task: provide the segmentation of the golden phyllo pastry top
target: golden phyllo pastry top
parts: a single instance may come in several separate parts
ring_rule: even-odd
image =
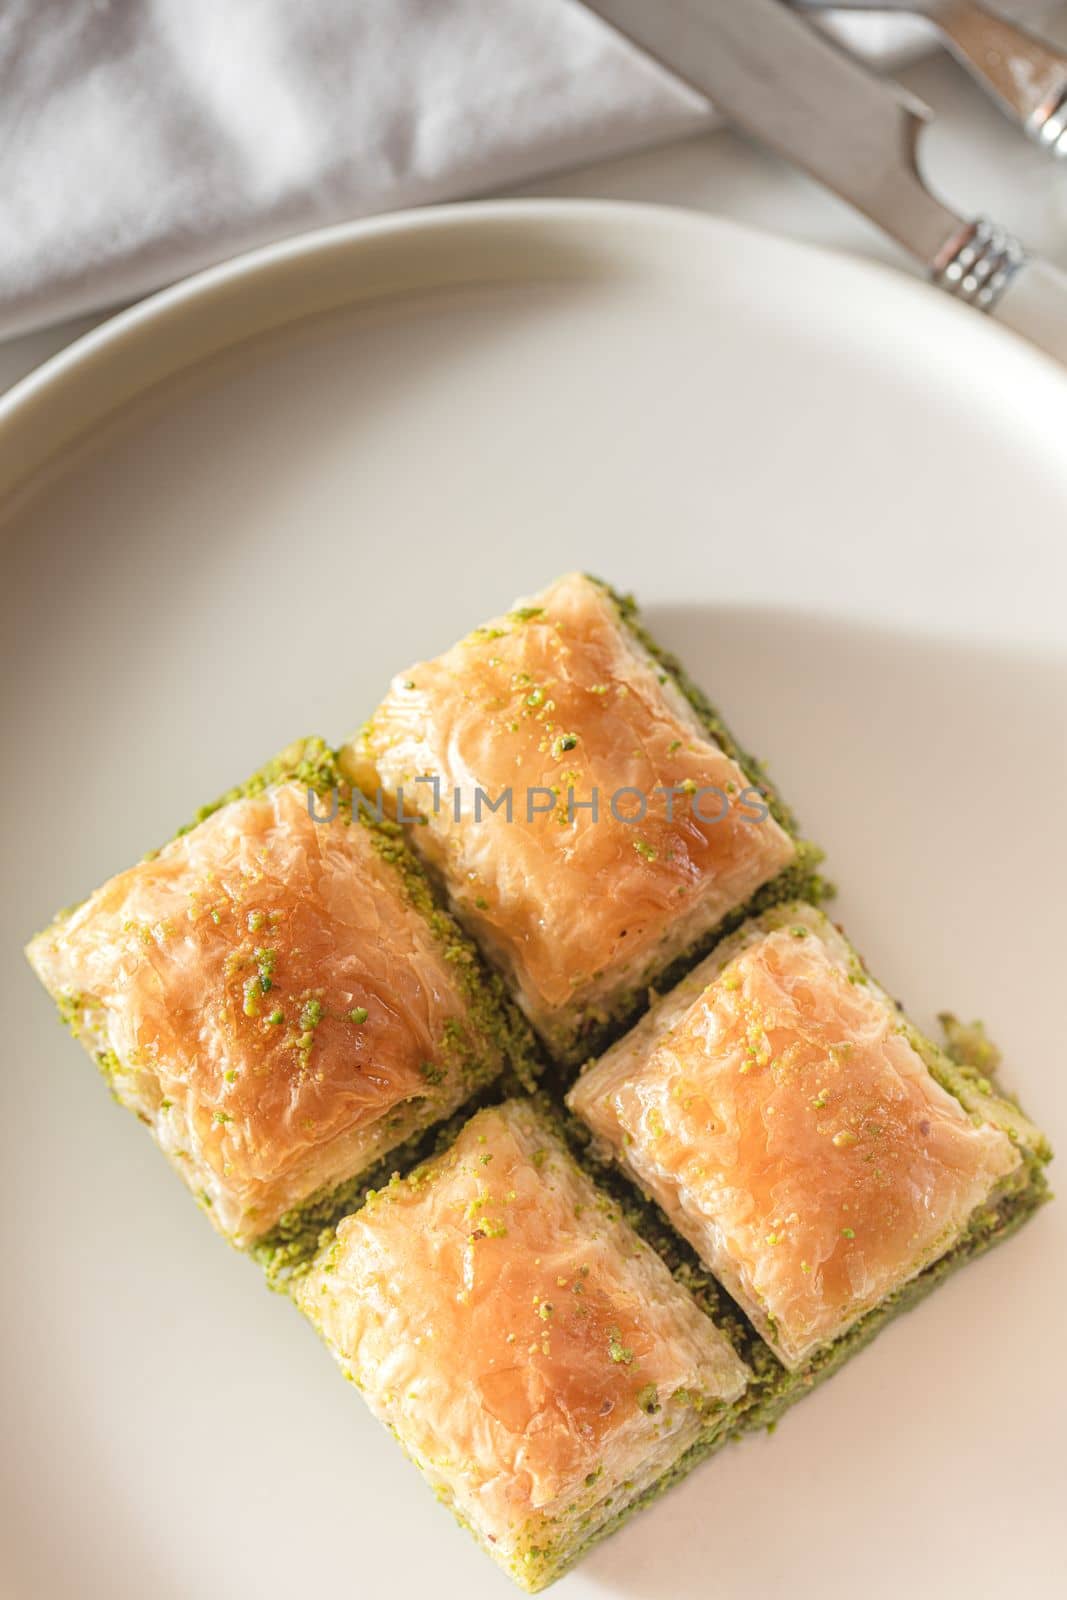
[[[335,1239],[296,1290],[297,1298],[369,1403],[494,1556],[528,1586],[537,1587],[611,1512],[665,1470],[745,1387],[747,1371],[726,1339],[580,1170],[530,1102],[516,1101],[476,1114],[447,1152],[376,1195],[339,1225]]]
[[[972,1115],[934,1079],[898,1009],[869,980],[853,951],[824,915],[807,906],[793,904],[746,926],[659,1003],[638,1026],[582,1075],[567,1101],[672,1221],[747,1313],[787,1367],[796,1367],[955,1244],[975,1210],[1020,1166],[1020,1152],[1001,1129]]]
[[[427,821],[411,830],[413,842],[444,880],[457,913],[509,978],[522,1006],[549,1042],[564,1051],[583,1011],[610,1012],[625,991],[664,966],[793,860],[797,849],[738,765],[719,748],[671,677],[643,646],[608,589],[588,577],[572,574],[468,636],[445,654],[404,671],[347,753],[352,778]]]

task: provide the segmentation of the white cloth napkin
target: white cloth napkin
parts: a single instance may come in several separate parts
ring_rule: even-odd
[[[340,219],[499,188],[530,176],[702,128],[711,116],[705,102],[623,41],[574,0],[0,0],[0,337],[124,300],[257,244]]]
[[[701,127],[708,114],[705,104],[605,28],[575,0],[3,0],[0,4],[0,337],[102,305],[122,301],[242,250],[319,224],[450,197],[476,194],[546,171]]]

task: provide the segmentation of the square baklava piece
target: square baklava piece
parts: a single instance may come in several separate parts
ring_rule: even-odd
[[[537,1590],[558,1576],[589,1544],[710,1449],[746,1388],[747,1371],[731,1344],[572,1159],[554,1129],[529,1100],[477,1112],[446,1152],[370,1196],[361,1210],[345,1218],[293,1293],[349,1377],[459,1519],[522,1588]]]
[[[469,635],[444,655],[405,670],[343,756],[351,780],[410,823],[413,843],[446,887],[454,911],[506,978],[526,1014],[557,1056],[573,1063],[641,1006],[646,986],[675,962],[685,962],[731,917],[789,895],[813,893],[813,848],[797,840],[792,822],[757,764],[742,752],[706,701],[640,629],[632,605],[592,578],[572,574]]]
[[[766,912],[731,936],[578,1080],[567,1100],[601,1147],[656,1202],[791,1372],[799,1372],[848,1340],[859,1341],[865,1320],[905,1306],[921,1290],[923,1277],[998,1237],[1033,1209],[1045,1194],[1041,1165],[1049,1153],[1040,1133],[987,1077],[959,1066],[918,1031],[867,973],[853,948],[823,913],[803,903]]]
[[[440,912],[395,826],[377,826],[351,806],[329,750],[317,740],[298,745],[160,851],[114,878],[30,943],[28,957],[75,1032],[103,1069],[118,1100],[139,1115],[222,1232],[239,1246],[263,1239],[281,1226],[297,1231],[305,1209],[313,1224],[329,1213],[339,1186],[353,1184],[387,1153],[451,1112],[500,1071],[508,1025],[494,985],[484,981],[475,952],[449,917]]]

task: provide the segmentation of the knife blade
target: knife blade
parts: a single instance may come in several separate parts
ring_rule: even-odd
[[[590,9],[650,56],[707,97],[724,116],[844,198],[917,258],[938,285],[981,311],[994,311],[1000,320],[1067,365],[1067,277],[1045,263],[1032,263],[1006,230],[961,216],[927,189],[918,164],[919,138],[931,112],[899,85],[875,75],[776,0],[584,0]]]

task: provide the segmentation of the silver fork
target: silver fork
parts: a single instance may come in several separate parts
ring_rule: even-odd
[[[1067,56],[976,0],[793,0],[794,4],[808,10],[889,11],[909,13],[927,18],[938,30],[955,57],[1032,139],[1055,154],[1067,156]]]

